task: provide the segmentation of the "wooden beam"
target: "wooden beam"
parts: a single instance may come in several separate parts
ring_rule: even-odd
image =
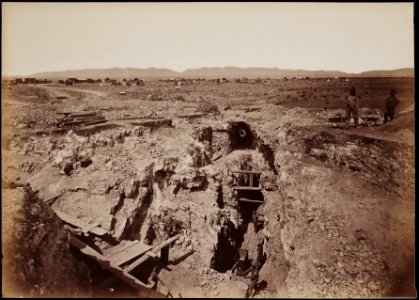
[[[132,240],[122,240],[119,244],[113,247],[107,249],[103,252],[104,254],[104,256],[109,257],[124,250],[124,249],[133,245],[136,244],[140,243],[140,241],[138,240],[130,241]]]
[[[155,258],[153,257],[157,257],[157,254],[153,252],[150,251],[146,253],[148,255],[150,255],[148,256]]]
[[[246,198],[239,198],[239,201],[243,202],[256,203],[264,203],[264,201],[258,200],[254,200]]]
[[[77,248],[82,253],[89,257],[98,263],[105,269],[109,271],[135,289],[140,293],[140,296],[147,297],[164,297],[164,295],[150,288],[155,284],[146,285],[142,282],[133,276],[123,271],[121,268],[112,266],[105,256],[103,256],[92,248],[72,235],[70,235],[70,241],[71,245]]]
[[[237,173],[241,174],[239,173],[248,174],[254,174],[259,175],[263,173],[261,171],[245,170],[232,170],[229,172],[233,173]]]
[[[258,187],[241,186],[240,186],[234,186],[233,189],[238,190],[262,190],[262,188]]]
[[[125,272],[127,273],[131,271],[141,264],[148,260],[151,256],[148,251],[141,257],[125,268],[124,271]],[[155,254],[163,248],[170,245],[173,242],[178,239],[181,235],[180,233],[170,238],[157,246],[150,251]]]
[[[111,256],[107,256],[107,260],[108,258],[113,266],[119,266],[137,257],[142,254],[143,254],[152,248],[151,246],[143,244],[144,243],[139,243],[137,244],[131,245],[125,248]]]

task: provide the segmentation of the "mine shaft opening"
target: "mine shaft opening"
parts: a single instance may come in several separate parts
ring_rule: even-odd
[[[234,263],[234,258],[240,246],[243,241],[243,234],[242,230],[236,228],[231,221],[226,221],[218,234],[218,241],[215,247],[213,256],[211,259],[211,268],[221,273],[225,273],[233,267]]]
[[[258,209],[264,200],[263,193],[258,190],[248,190],[244,191],[239,191],[237,196],[239,200],[239,210],[243,223],[244,232],[246,232],[248,227],[249,223],[254,221],[253,218],[253,214],[258,211]],[[252,202],[256,200],[258,202]]]
[[[240,121],[238,122],[234,122],[229,125],[228,133],[229,137],[229,144],[228,153],[229,153],[237,149],[253,149],[255,146],[255,137],[251,130],[249,125],[244,122]]]
[[[251,266],[257,255],[257,250],[255,250],[255,241],[263,235],[263,223],[258,218],[259,212],[261,207],[264,203],[264,197],[262,192],[258,190],[247,190],[243,191],[237,191],[236,197],[239,199],[245,199],[250,201],[238,201],[239,225],[236,226],[230,221],[225,222],[218,234],[218,242],[214,249],[214,254],[211,260],[211,268],[221,273],[231,270],[236,266],[243,250],[247,253],[253,254],[243,265],[246,269]],[[262,254],[258,261],[258,267],[260,270],[266,259]],[[248,229],[252,223],[251,230]]]

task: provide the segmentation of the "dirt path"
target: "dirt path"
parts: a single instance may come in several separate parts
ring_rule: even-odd
[[[50,86],[39,86],[42,88],[48,92],[49,92],[51,96],[56,97],[66,97],[70,98],[71,96],[63,90],[63,89]]]
[[[78,92],[83,93],[94,95],[100,97],[106,97],[107,95],[108,94],[95,90],[89,90],[73,88],[61,88],[57,87],[57,89],[62,89],[62,90]]]
[[[71,92],[71,91],[83,93],[93,95],[100,97],[104,97],[108,95],[107,94],[99,91],[93,90],[89,90],[73,88],[65,87],[47,86],[43,86],[41,87],[48,91],[51,95],[55,97],[59,97],[63,96],[71,98],[72,96],[67,92]]]

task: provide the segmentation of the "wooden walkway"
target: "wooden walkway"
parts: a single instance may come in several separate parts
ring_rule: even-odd
[[[108,271],[138,291],[138,297],[156,298],[167,297],[171,295],[169,289],[166,295],[153,289],[157,282],[144,283],[129,273],[152,257],[156,257],[163,248],[168,247],[182,235],[180,233],[174,236],[154,247],[145,244],[137,240],[133,241],[124,241],[120,244],[107,250],[103,255],[71,233],[70,236],[70,244],[82,253],[95,261],[104,269]],[[104,229],[100,228],[98,223],[87,224],[77,218],[57,210],[53,210],[61,220],[82,232],[102,236],[108,233]]]

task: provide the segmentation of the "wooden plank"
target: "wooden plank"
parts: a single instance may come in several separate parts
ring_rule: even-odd
[[[154,258],[154,257],[158,257],[156,256],[158,255],[153,252],[150,251],[146,253],[147,255]]]
[[[164,295],[152,289],[153,284],[146,285],[142,282],[133,276],[123,271],[121,268],[112,266],[106,258],[89,246],[72,235],[70,235],[70,244],[80,250],[80,252],[91,258],[98,263],[105,269],[109,271],[138,291],[139,291],[141,296],[148,297],[164,297]]]
[[[148,260],[152,256],[148,254],[148,251],[147,253],[135,261],[124,269],[124,272],[128,273],[134,269],[141,264]],[[163,248],[170,245],[173,242],[178,239],[181,235],[182,234],[178,234],[174,236],[165,241],[157,246],[150,251],[155,254]]]
[[[69,215],[60,211],[53,209],[59,218],[65,222],[71,225],[79,228],[83,231],[86,228],[90,226],[90,225],[82,221],[75,217]],[[101,236],[107,233],[106,231],[101,228],[97,227],[94,228],[88,231],[89,232],[93,233],[93,234]]]
[[[255,174],[251,173],[249,175],[250,178],[249,179],[250,184],[248,185],[251,187],[253,187],[254,177]]]
[[[107,257],[111,256],[121,251],[125,248],[134,244],[137,244],[141,242],[138,240],[132,240],[134,241],[128,240],[124,240],[119,243],[119,244],[104,251],[104,255]]]
[[[258,187],[241,186],[240,186],[234,186],[233,189],[238,190],[262,190],[262,188]]]
[[[232,170],[229,172],[233,173],[237,173],[250,174],[254,174],[259,175],[263,173],[261,171],[245,170]]]
[[[254,200],[246,198],[239,198],[239,201],[243,202],[256,203],[264,203],[264,201],[256,200]]]
[[[123,249],[117,253],[111,256],[108,256],[107,259],[109,259],[111,263],[111,265],[118,266],[119,266],[135,258],[151,249],[152,247],[148,245],[141,243],[137,243],[139,244],[134,244],[127,247]]]

